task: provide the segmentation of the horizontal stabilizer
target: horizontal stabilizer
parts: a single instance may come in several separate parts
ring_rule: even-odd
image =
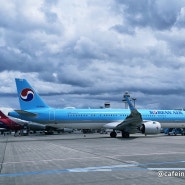
[[[36,117],[38,115],[34,113],[33,113],[23,110],[16,110],[14,111],[21,115],[29,117]]]

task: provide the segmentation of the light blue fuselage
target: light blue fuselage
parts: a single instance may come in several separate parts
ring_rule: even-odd
[[[25,116],[21,115],[16,112],[12,112],[8,115],[15,117],[25,120],[30,121],[41,123],[48,125],[53,125],[57,127],[61,127],[85,129],[96,129],[101,128],[105,125],[109,123],[116,122],[122,122],[130,114],[130,110],[126,109],[70,109],[64,109],[44,108],[39,108],[32,110],[28,111],[37,114],[37,116]],[[142,109],[138,110],[141,114],[144,121],[147,120],[157,121],[161,123],[161,128],[185,128],[185,111],[173,110],[147,110]]]

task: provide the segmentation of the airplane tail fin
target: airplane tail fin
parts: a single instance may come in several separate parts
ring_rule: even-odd
[[[17,90],[19,98],[20,107],[22,110],[26,110],[38,108],[47,108],[49,107],[42,99],[39,95],[32,87],[27,81],[26,79],[20,79],[16,78],[15,80],[17,88]]]
[[[4,119],[8,118],[1,110],[0,113],[0,119]]]

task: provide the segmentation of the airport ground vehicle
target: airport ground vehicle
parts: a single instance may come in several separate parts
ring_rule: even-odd
[[[166,128],[164,131],[165,134],[170,135],[185,135],[185,129],[179,128]]]

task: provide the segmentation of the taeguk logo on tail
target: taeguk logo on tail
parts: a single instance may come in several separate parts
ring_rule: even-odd
[[[20,96],[23,101],[31,101],[33,99],[34,95],[34,91],[33,90],[29,88],[24,88],[26,89],[23,89]]]

